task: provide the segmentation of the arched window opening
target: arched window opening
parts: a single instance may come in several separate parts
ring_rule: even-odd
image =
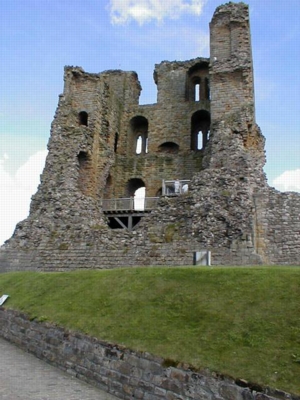
[[[134,204],[134,209],[137,210],[144,210],[145,196],[146,189],[145,184],[142,179],[137,178],[133,178],[128,181],[126,187],[126,192],[125,196],[131,198],[133,198]]]
[[[179,150],[179,145],[173,142],[166,142],[162,144],[158,147],[159,152],[170,153],[177,153]]]
[[[115,135],[114,144],[114,152],[117,153],[118,143],[119,135],[116,131]]]
[[[191,150],[203,150],[206,146],[209,139],[210,127],[210,113],[204,110],[196,111],[192,116],[191,121]]]
[[[132,118],[130,122],[130,141],[131,145],[134,149],[135,154],[140,154],[145,155],[148,151],[148,121],[145,117],[141,116],[137,116],[133,118]]]
[[[79,125],[88,126],[88,113],[84,111],[80,111],[78,115],[78,119]]]
[[[193,66],[189,69],[187,73],[186,88],[186,96],[187,100],[194,101],[201,101],[209,99],[209,93],[207,84],[208,80],[209,68],[209,63],[204,61],[199,63],[198,63]]]
[[[145,187],[145,184],[142,179],[136,178],[132,178],[127,182],[125,190],[125,197],[134,197],[136,191],[141,188]]]

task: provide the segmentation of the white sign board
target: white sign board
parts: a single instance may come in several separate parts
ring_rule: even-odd
[[[194,265],[203,265],[210,266],[211,264],[211,252],[206,250],[200,250],[202,251],[194,252]]]
[[[4,294],[4,296],[3,294],[0,298],[0,306],[2,306],[5,301],[6,301],[9,296],[9,295]]]

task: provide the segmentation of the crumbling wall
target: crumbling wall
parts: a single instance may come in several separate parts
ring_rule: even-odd
[[[272,188],[268,188],[255,196],[256,220],[256,236],[258,252],[262,255],[263,259],[266,264],[277,264],[300,265],[300,195],[292,192],[281,193]]]
[[[150,197],[156,196],[161,189],[162,179],[191,179],[195,172],[202,170],[202,162],[203,152],[191,149],[191,122],[193,114],[200,109],[210,111],[210,100],[196,101],[192,99],[187,99],[187,87],[188,71],[196,65],[201,64],[205,65],[208,73],[208,58],[199,58],[183,62],[163,62],[155,66],[154,76],[158,89],[158,104],[132,107],[130,111],[123,116],[119,139],[120,146],[115,155],[115,161],[110,171],[112,182],[109,194],[113,197],[126,197],[126,183],[133,179],[141,179],[146,187],[146,195]],[[132,132],[131,123],[137,118],[147,120],[148,149],[136,155],[136,140],[138,133]]]
[[[65,67],[65,85],[52,126],[47,160],[38,191],[32,200],[29,217],[18,224],[12,238],[0,249],[0,270],[24,269],[53,270],[66,270],[76,268],[111,268],[128,265],[188,265],[193,263],[193,253],[201,250],[212,251],[212,264],[243,265],[267,263],[300,264],[299,253],[299,194],[281,194],[268,187],[263,169],[265,161],[264,138],[255,120],[252,62],[248,7],[242,3],[228,3],[217,8],[210,24],[211,42],[211,56],[180,62],[163,62],[155,66],[154,78],[158,88],[158,100],[156,104],[142,106],[137,103],[141,89],[136,72],[108,71],[98,74],[90,74],[77,67]],[[146,196],[156,196],[160,194],[163,179],[190,179],[189,192],[173,198],[161,197],[156,208],[144,216],[132,231],[109,228],[107,218],[102,209],[102,199],[131,196],[138,186],[146,185]],[[143,143],[141,153],[137,154],[136,145],[139,135]],[[198,149],[198,137],[201,133],[204,147]]]
[[[210,33],[211,85],[213,85],[211,110],[213,119],[218,120],[223,117],[228,115],[228,113],[239,112],[242,107],[254,105],[253,86],[253,77],[252,54],[250,34],[248,6],[243,3],[230,3],[217,7],[210,24]]]

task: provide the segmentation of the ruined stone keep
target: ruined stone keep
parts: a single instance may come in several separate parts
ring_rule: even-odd
[[[295,193],[281,193],[268,186],[263,169],[265,161],[264,138],[255,120],[252,61],[248,6],[242,3],[228,3],[217,8],[210,23],[210,58],[201,57],[183,62],[163,62],[155,66],[154,79],[157,86],[157,104],[139,105],[141,87],[136,73],[113,70],[96,74],[86,73],[81,67],[65,67],[64,90],[60,96],[48,146],[49,152],[38,190],[32,199],[29,217],[18,224],[12,237],[0,249],[0,270],[37,269],[48,271],[81,268],[108,268],[139,265],[190,265],[194,263],[210,263],[216,265],[300,264],[300,195]],[[140,205],[134,195],[141,187],[145,187],[145,198]]]

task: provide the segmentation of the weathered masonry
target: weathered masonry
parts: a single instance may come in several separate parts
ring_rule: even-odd
[[[0,249],[0,267],[1,271],[22,269],[65,270],[76,268],[110,268],[128,265],[189,265],[195,262],[218,264],[300,264],[300,196],[295,193],[280,193],[268,187],[263,170],[265,160],[264,139],[255,120],[252,61],[248,6],[242,3],[228,3],[217,8],[210,24],[210,58],[201,57],[183,62],[163,62],[155,66],[154,79],[157,86],[157,104],[139,105],[140,84],[136,73],[114,70],[92,75],[77,67],[65,67],[65,83],[52,126],[48,155],[38,191],[33,197],[29,217],[18,224],[12,238]],[[145,198],[142,202],[135,197],[136,190],[145,189]]]

